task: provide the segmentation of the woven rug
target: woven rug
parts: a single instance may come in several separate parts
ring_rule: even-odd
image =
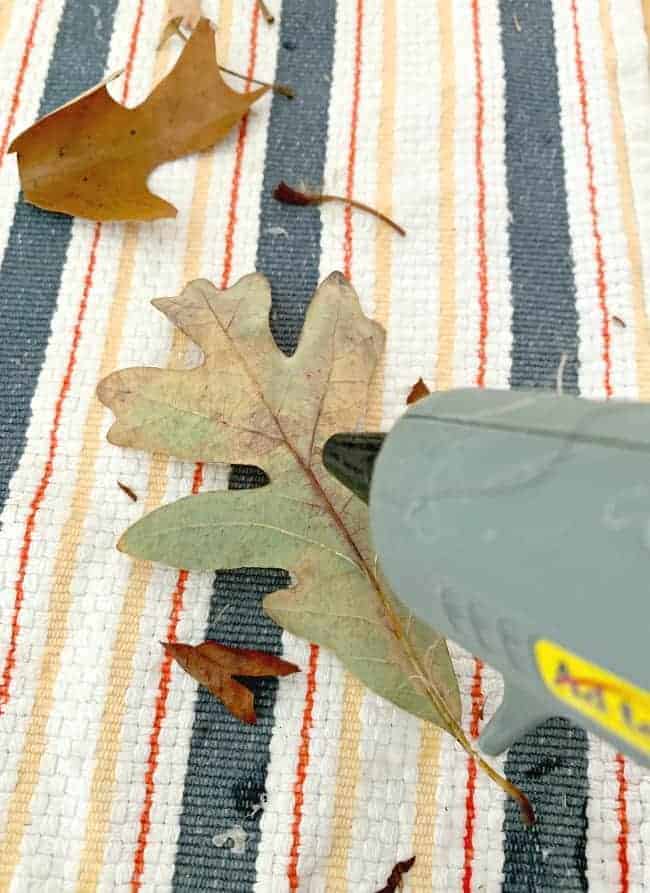
[[[203,275],[223,287],[256,268],[273,281],[273,332],[284,350],[294,350],[310,296],[319,280],[336,268],[350,277],[367,312],[388,328],[387,358],[371,402],[367,428],[387,427],[402,411],[407,391],[421,374],[431,386],[552,387],[564,353],[564,389],[591,397],[650,397],[650,347],[645,320],[650,294],[650,93],[642,0],[296,0],[268,0],[278,19],[269,27],[254,0],[205,1],[204,12],[217,22],[221,60],[244,73],[293,84],[298,98],[266,97],[218,149],[157,170],[152,185],[179,208],[178,218],[141,225],[99,225],[39,211],[21,200],[15,157],[5,155],[9,140],[29,123],[125,64],[125,73],[110,89],[129,105],[142,100],[179,51],[179,40],[155,53],[167,9],[165,0],[5,0],[0,5],[0,383],[0,574],[0,890],[215,890],[221,893],[376,891],[399,859],[417,856],[404,888],[410,891],[650,891],[650,776],[583,731],[554,719],[515,745],[496,765],[529,794],[539,817],[534,831],[523,830],[516,810],[449,739],[367,692],[327,653],[282,633],[260,610],[263,594],[287,582],[283,571],[184,574],[131,561],[113,548],[118,535],[147,510],[198,489],[248,486],[257,479],[254,469],[194,466],[112,447],[104,439],[111,418],[93,396],[99,378],[119,367],[185,363],[187,351],[148,300],[177,293],[187,280]],[[211,636],[223,642],[282,653],[303,671],[285,680],[257,685],[258,725],[243,726],[161,654],[160,639],[195,642]],[[343,207],[290,209],[272,200],[272,188],[281,178],[319,185],[378,206],[408,228],[407,239]],[[467,728],[475,737],[501,699],[500,677],[455,647]],[[139,495],[135,504],[116,486],[119,478]]]

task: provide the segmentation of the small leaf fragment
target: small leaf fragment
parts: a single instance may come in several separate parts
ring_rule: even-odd
[[[137,502],[138,498],[136,494],[131,487],[118,480],[117,482],[118,486],[133,502]]]
[[[406,399],[407,405],[412,405],[430,394],[431,392],[421,376],[411,389]]]
[[[22,187],[28,201],[42,208],[97,220],[149,220],[177,215],[175,207],[149,190],[146,179],[161,164],[194,152],[207,150],[219,142],[269,87],[242,94],[231,89],[222,78],[216,58],[214,33],[208,20],[201,19],[172,70],[141,105],[128,109],[115,101],[102,84],[38,121],[14,140],[9,151],[17,152]]]
[[[299,672],[299,667],[276,656],[255,650],[235,648],[223,645],[215,641],[207,641],[197,646],[180,643],[162,643],[166,653],[176,661],[186,672],[207,689],[237,718],[248,724],[256,724],[253,692],[244,684],[232,677],[257,677],[284,676]]]
[[[386,885],[376,893],[396,893],[397,890],[403,890],[403,878],[411,869],[415,863],[416,856],[414,856],[409,859],[397,862],[387,880]]]

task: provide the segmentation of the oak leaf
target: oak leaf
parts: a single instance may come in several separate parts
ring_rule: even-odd
[[[261,651],[229,647],[214,641],[207,641],[197,646],[180,643],[163,643],[164,650],[190,675],[200,684],[205,687],[237,718],[248,724],[255,724],[257,720],[254,705],[254,696],[252,690],[234,677],[257,677],[286,676],[300,671],[297,666],[278,657]]]
[[[231,89],[222,78],[216,59],[214,33],[208,20],[201,19],[172,70],[139,106],[129,109],[114,101],[103,83],[38,121],[13,141],[9,151],[17,152],[22,187],[27,201],[43,208],[98,220],[148,220],[177,215],[176,207],[148,190],[148,175],[162,163],[211,148],[244,116],[252,104],[267,91],[268,87],[242,94]]]
[[[374,691],[413,714],[459,734],[460,703],[457,682],[444,639],[415,617],[389,592],[379,575],[369,542],[367,506],[328,474],[322,460],[323,446],[333,432],[358,430],[364,421],[370,382],[384,346],[384,330],[363,315],[357,296],[342,275],[335,272],[318,289],[308,310],[300,344],[291,358],[279,351],[269,329],[270,285],[262,275],[249,275],[228,290],[218,291],[207,280],[190,283],[179,296],[152,302],[204,351],[204,364],[191,370],[129,369],[114,373],[99,385],[98,396],[117,415],[108,437],[114,444],[170,454],[178,458],[258,465],[270,481],[259,489],[204,493],[182,499],[149,514],[125,533],[118,547],[132,556],[187,569],[284,567],[292,574],[292,588],[268,595],[263,605],[271,617],[290,632],[331,649],[348,669]]]

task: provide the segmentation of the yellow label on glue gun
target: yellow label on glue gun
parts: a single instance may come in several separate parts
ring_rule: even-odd
[[[554,696],[645,754],[650,756],[650,693],[609,672],[550,641],[539,640],[534,647],[539,671],[545,683]]]

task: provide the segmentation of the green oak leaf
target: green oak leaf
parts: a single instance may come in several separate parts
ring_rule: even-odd
[[[278,350],[269,328],[270,289],[266,278],[254,273],[222,292],[203,279],[188,284],[179,297],[152,302],[203,350],[204,364],[191,370],[136,368],[116,372],[101,382],[97,394],[117,417],[108,435],[111,443],[194,460],[252,464],[265,470],[269,483],[255,490],[211,492],[190,496],[150,513],[124,533],[118,547],[133,557],[187,569],[221,569],[241,567],[283,567],[291,573],[292,586],[266,597],[263,607],[276,622],[294,634],[333,650],[346,668],[377,693],[411,713],[462,737],[458,685],[444,638],[409,613],[380,579],[368,537],[368,507],[329,475],[322,462],[323,445],[332,433],[358,430],[363,426],[371,380],[384,346],[384,331],[364,315],[355,292],[341,274],[335,272],[320,285],[308,310],[299,347],[290,358]]]

